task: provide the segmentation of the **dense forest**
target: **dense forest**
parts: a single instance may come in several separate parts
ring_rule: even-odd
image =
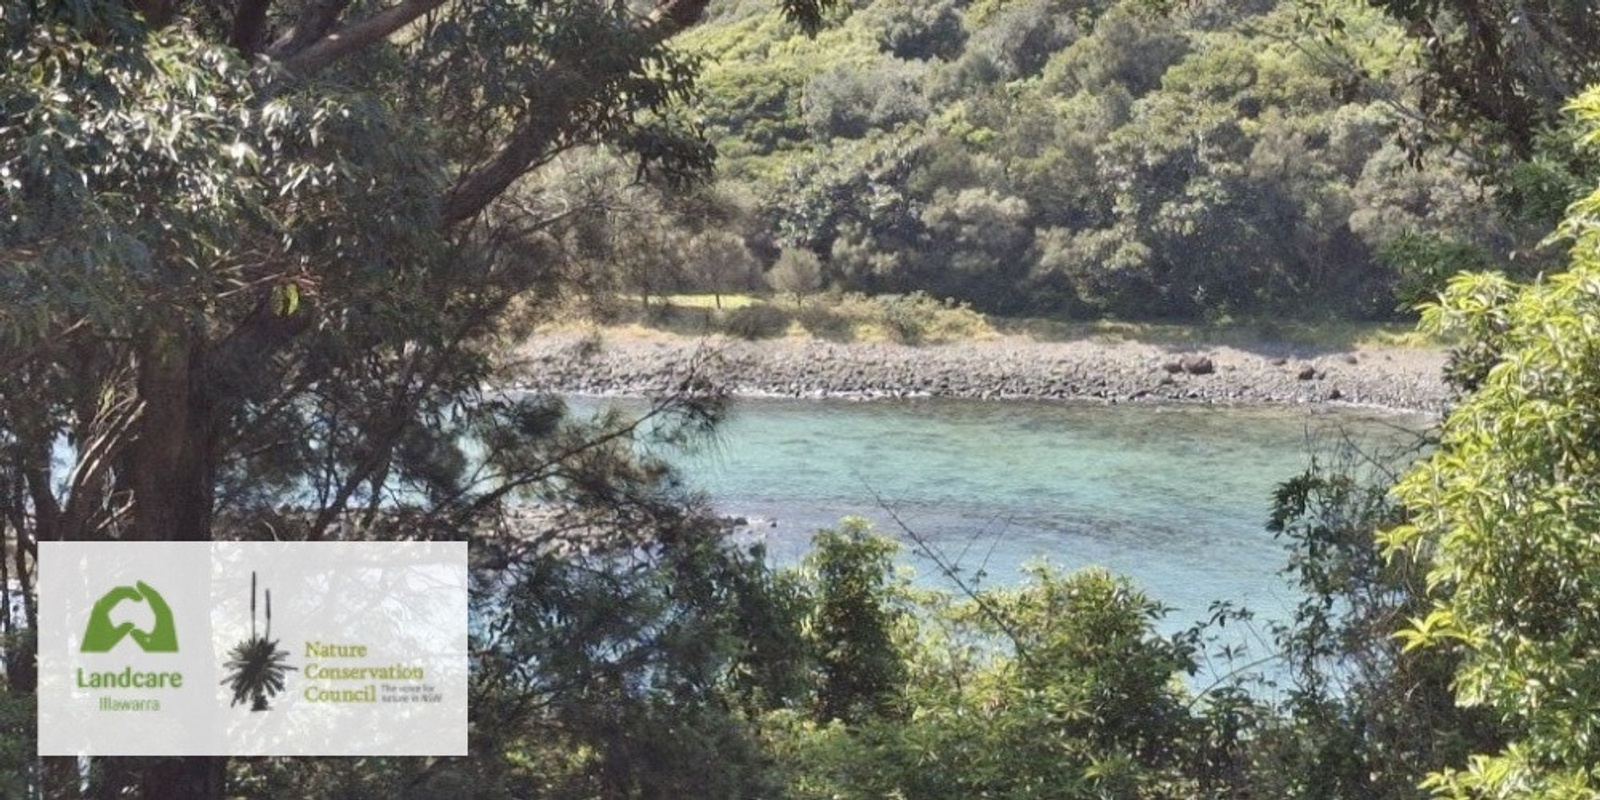
[[[714,8],[705,25],[683,37],[682,49],[706,59],[693,116],[718,151],[718,176],[705,205],[668,232],[612,231],[624,244],[669,254],[643,280],[620,279],[634,290],[758,290],[773,283],[772,272],[784,248],[803,248],[821,260],[816,284],[872,294],[924,292],[991,312],[1090,317],[1214,319],[1247,316],[1378,319],[1407,316],[1455,270],[1489,267],[1528,277],[1560,261],[1537,245],[1581,187],[1572,174],[1591,172],[1592,158],[1573,154],[1571,126],[1543,111],[1524,154],[1474,141],[1452,120],[1420,110],[1431,89],[1402,23],[1365,2],[1186,4],[1159,13],[1150,2],[946,2],[856,2],[813,38],[749,1]]]
[[[4,0],[0,14],[0,586],[0,794],[29,798],[680,798],[1600,798],[1600,561],[1596,555],[1600,361],[1600,170],[1600,17],[1591,3],[1484,0],[1104,3],[1051,0],[663,3],[305,0]],[[1210,622],[1176,636],[1157,632],[1162,606],[1116,575],[1037,570],[1011,589],[920,590],[897,576],[893,541],[856,519],[819,533],[804,564],[782,570],[736,544],[673,468],[673,448],[711,432],[728,408],[727,390],[691,373],[641,415],[571,416],[561,399],[493,392],[508,346],[573,299],[758,285],[927,293],[1002,311],[1183,317],[1265,314],[1389,315],[1422,300],[1420,325],[1457,343],[1449,377],[1459,394],[1424,456],[1395,475],[1347,453],[1329,454],[1278,488],[1270,521],[1305,601],[1265,637],[1273,654],[1224,653],[1214,632],[1250,618],[1221,597]],[[37,757],[36,664],[41,541],[469,540],[474,577],[470,757],[357,759]],[[1232,658],[1241,668],[1201,685],[1200,664]],[[529,503],[553,512],[530,525]]]

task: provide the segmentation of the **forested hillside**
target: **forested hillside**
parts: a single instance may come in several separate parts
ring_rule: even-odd
[[[705,58],[696,115],[719,152],[717,181],[706,207],[668,231],[610,230],[613,236],[657,255],[653,269],[616,277],[633,291],[760,289],[781,248],[806,248],[822,260],[822,284],[871,293],[926,292],[1001,313],[1212,319],[1245,315],[1376,318],[1404,315],[1459,268],[1494,267],[1531,275],[1546,262],[1533,248],[1575,193],[1566,185],[1539,185],[1545,207],[1514,206],[1480,180],[1496,168],[1471,148],[1420,147],[1442,133],[1417,118],[1422,75],[1397,23],[1366,3],[1193,3],[1161,14],[1146,0],[864,0],[844,9],[813,39],[753,1],[715,6],[705,24],[683,37],[682,48]]]

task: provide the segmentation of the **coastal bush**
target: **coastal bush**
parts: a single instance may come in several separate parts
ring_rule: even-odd
[[[757,551],[731,546],[719,533],[720,521],[698,510],[683,513],[664,502],[648,510],[634,509],[629,533],[639,547],[611,546],[596,538],[585,543],[587,550],[556,548],[564,536],[540,528],[485,538],[474,544],[470,696],[472,704],[471,758],[454,759],[253,759],[237,768],[229,798],[334,797],[360,799],[690,797],[726,800],[774,796],[778,791],[759,740],[743,715],[751,702],[762,712],[765,700],[799,690],[789,668],[802,663],[798,624],[788,615],[789,597]]]
[[[889,130],[902,123],[923,118],[929,113],[929,104],[919,88],[924,67],[918,62],[887,58],[864,70],[858,65],[842,66],[817,75],[806,84],[802,104],[804,120],[814,134],[820,137],[860,138],[873,129]]]
[[[925,325],[930,315],[925,306],[919,307],[918,298],[909,298],[905,296],[891,296],[880,299],[880,319],[889,335],[902,344],[917,344],[922,342]]]
[[[813,337],[835,341],[854,341],[857,337],[856,324],[852,319],[829,305],[821,303],[813,303],[800,308],[795,315],[796,321]]]
[[[863,11],[861,21],[876,29],[878,42],[882,48],[898,58],[910,60],[949,59],[959,55],[967,37],[962,21],[960,0],[936,0],[932,2],[916,2],[912,0],[879,0]]]
[[[721,325],[722,329],[730,335],[749,340],[773,338],[785,335],[793,318],[789,311],[767,303],[754,303],[725,313]]]
[[[813,536],[812,549],[803,562],[800,572],[811,607],[802,624],[817,674],[811,713],[818,722],[860,723],[870,719],[901,719],[907,678],[905,661],[894,639],[896,630],[906,615],[897,602],[904,592],[894,579],[893,555],[899,550],[894,541],[876,534],[864,518],[845,518],[837,529],[823,529]]]
[[[824,591],[815,571],[797,579],[811,610],[802,622],[814,664],[833,658],[861,682],[839,683],[840,670],[813,669],[811,702],[766,712],[755,722],[781,783],[796,798],[883,797],[1247,798],[1411,800],[1429,771],[1464,768],[1471,752],[1499,747],[1505,730],[1491,710],[1454,705],[1450,683],[1460,652],[1414,650],[1393,633],[1429,608],[1425,560],[1383,557],[1373,533],[1409,515],[1387,492],[1397,470],[1424,444],[1373,454],[1341,439],[1276,491],[1269,529],[1289,546],[1288,576],[1306,593],[1289,621],[1268,630],[1279,666],[1262,675],[1257,662],[1193,694],[1177,677],[1195,672],[1208,637],[1230,622],[1248,623],[1249,613],[1220,605],[1212,622],[1166,638],[1153,630],[1165,611],[1122,579],[1094,570],[1068,575],[1035,565],[1014,589],[967,589],[963,595],[917,590],[891,577],[893,545],[856,520],[819,535],[818,546],[835,566],[832,590]],[[895,700],[882,705],[845,701],[851,715],[819,711],[822,694]],[[826,624],[820,609],[831,591]],[[1205,656],[1232,658],[1225,649]]]
[[[1409,514],[1389,492],[1399,473],[1428,449],[1431,440],[1426,436],[1384,447],[1342,438],[1318,448],[1308,469],[1276,488],[1268,530],[1288,547],[1287,575],[1303,592],[1290,620],[1274,628],[1273,637],[1282,658],[1287,698],[1274,715],[1258,718],[1261,731],[1246,748],[1251,785],[1271,788],[1277,797],[1403,799],[1416,797],[1418,784],[1433,770],[1462,767],[1475,748],[1495,746],[1502,734],[1491,713],[1453,703],[1451,677],[1460,660],[1458,652],[1409,650],[1396,635],[1409,619],[1428,613],[1427,559],[1384,556],[1377,533],[1404,522]]]
[[[889,337],[881,320],[882,308],[879,298],[857,293],[843,293],[831,292],[815,298],[795,312],[795,319],[809,334],[818,338],[841,342],[868,341]]]
[[[1071,575],[1036,566],[1019,588],[980,591],[961,601],[940,593],[901,591],[901,600],[915,600],[915,607],[900,619],[894,642],[878,639],[885,627],[881,609],[890,598],[865,592],[852,625],[863,625],[880,643],[880,658],[899,658],[904,704],[897,714],[865,714],[852,721],[781,711],[763,718],[763,735],[794,798],[871,797],[927,798],[976,797],[1130,798],[1192,796],[1193,783],[1183,773],[1194,729],[1183,693],[1172,678],[1193,668],[1189,647],[1152,631],[1162,609],[1122,579],[1094,570]],[[851,561],[859,567],[881,558],[891,546],[853,538]]]
[[[938,300],[921,291],[905,295],[890,295],[871,298],[876,311],[875,319],[892,339],[905,344],[943,343],[977,338],[992,330],[984,317],[965,303],[950,299]]]
[[[1549,211],[1570,200],[1565,162],[1556,158],[1510,172],[1511,185],[1488,188],[1481,168],[1459,152],[1419,152],[1402,107],[1414,100],[1405,29],[1372,4],[1342,0],[1317,5],[1259,2],[1198,6],[1131,0],[912,3],[874,0],[812,42],[773,26],[762,44],[738,43],[738,25],[706,36],[706,48],[722,60],[707,68],[723,177],[763,199],[763,213],[744,234],[749,241],[803,246],[825,258],[829,281],[848,291],[960,298],[987,312],[1203,320],[1221,316],[1371,319],[1410,318],[1413,297],[1448,260],[1420,265],[1391,241],[1407,231],[1476,249],[1496,268],[1541,270],[1535,230],[1507,221],[1521,205]]]
[[[1385,243],[1379,252],[1379,258],[1389,266],[1396,276],[1396,283],[1392,292],[1399,308],[1411,313],[1427,303],[1436,301],[1452,276],[1461,272],[1480,271],[1489,267],[1492,258],[1482,247],[1460,242],[1435,238],[1408,231]]]

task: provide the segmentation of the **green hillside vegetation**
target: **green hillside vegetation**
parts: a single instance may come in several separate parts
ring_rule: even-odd
[[[732,3],[683,39],[683,47],[706,58],[696,112],[720,155],[716,194],[743,209],[729,224],[765,268],[781,247],[804,247],[820,257],[827,285],[870,293],[926,292],[998,313],[1196,319],[1260,315],[1373,319],[1406,315],[1457,269],[1493,266],[1529,275],[1547,263],[1532,247],[1554,218],[1519,224],[1463,153],[1408,151],[1402,108],[1417,74],[1397,25],[1363,2],[1325,3],[1317,12],[1339,21],[1338,33],[1310,24],[1308,7],[1294,3],[1195,3],[1167,16],[1151,12],[1150,3],[1031,0],[980,3],[879,0],[847,9],[814,39],[749,3]],[[690,265],[684,284],[709,288],[720,279]],[[725,288],[760,287],[748,273]]]

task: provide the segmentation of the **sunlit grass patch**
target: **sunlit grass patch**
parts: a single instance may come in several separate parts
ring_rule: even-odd
[[[669,306],[679,308],[733,310],[768,301],[751,294],[733,293],[720,295],[720,305],[716,294],[677,294],[665,296],[665,301]]]
[[[1043,318],[1011,318],[994,320],[996,328],[1003,333],[1043,341],[1095,340],[1113,342],[1125,341],[1168,346],[1230,346],[1250,349],[1271,346],[1292,346],[1320,350],[1346,350],[1369,346],[1433,348],[1449,344],[1417,331],[1412,324],[1401,322],[1304,321],[1263,319],[1202,323],[1101,320],[1090,321]]]
[[[584,316],[580,307],[550,328],[599,327],[614,335],[630,338],[723,335],[746,339],[811,338],[837,342],[893,342],[911,344],[938,344],[988,340],[1011,336],[1042,342],[1092,341],[1145,343],[1171,347],[1227,346],[1248,349],[1300,348],[1324,351],[1340,351],[1371,347],[1439,348],[1450,343],[1419,332],[1407,322],[1304,321],[1263,318],[1191,322],[1136,321],[1109,319],[1089,320],[1053,317],[996,317],[979,312],[964,303],[938,299],[921,292],[904,295],[869,295],[833,291],[803,296],[733,293],[717,296],[698,292],[651,297],[648,307],[636,299],[612,298],[603,315]]]

